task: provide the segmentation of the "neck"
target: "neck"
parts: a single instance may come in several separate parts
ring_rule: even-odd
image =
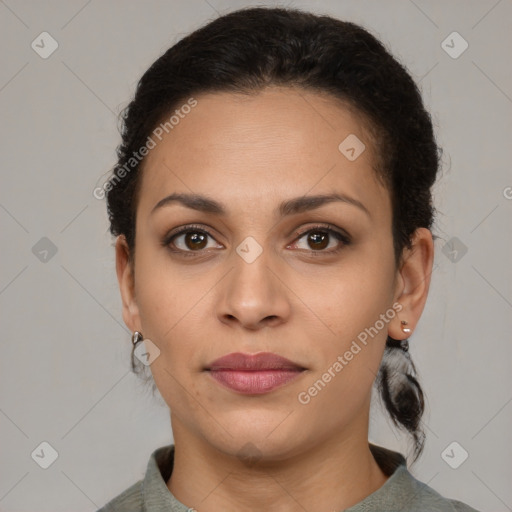
[[[356,504],[382,486],[388,478],[376,462],[370,450],[367,438],[367,428],[364,436],[359,435],[365,429],[357,429],[358,435],[331,438],[316,444],[296,456],[278,461],[267,461],[263,458],[252,463],[245,463],[238,458],[220,451],[204,440],[194,436],[178,421],[172,421],[175,449],[173,470],[167,485],[170,491],[180,502],[203,512],[218,512],[228,510],[263,510],[269,508],[277,512],[295,511],[300,509],[326,511],[343,510]]]

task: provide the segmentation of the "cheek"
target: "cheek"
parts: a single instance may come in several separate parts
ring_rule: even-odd
[[[179,328],[193,307],[208,290],[207,284],[204,279],[187,278],[179,265],[172,263],[170,258],[163,249],[153,247],[150,242],[141,237],[136,258],[135,279],[135,293],[141,321],[149,336],[151,334],[154,338],[162,343],[173,336],[174,331]]]
[[[138,293],[139,309],[144,336],[150,338],[159,348],[160,354],[150,366],[151,371],[157,387],[166,403],[177,416],[201,414],[199,391],[196,379],[191,377],[197,370],[196,366],[198,350],[198,343],[202,343],[208,333],[200,331],[205,319],[201,317],[201,300],[208,288],[202,290],[196,285],[192,285],[173,273],[159,273],[153,266],[153,271],[149,273]]]
[[[135,293],[144,337],[151,339],[158,347],[160,351],[160,356],[151,366],[152,373],[162,375],[158,378],[170,378],[169,373],[178,377],[192,358],[193,351],[198,348],[193,346],[191,325],[197,330],[197,325],[201,325],[201,320],[195,316],[200,310],[201,299],[208,290],[207,283],[199,279],[190,280],[184,278],[178,266],[169,264],[157,251],[141,250],[136,263],[136,286]]]
[[[366,394],[370,391],[381,361],[389,324],[396,314],[392,307],[394,272],[394,263],[390,246],[388,251],[379,252],[376,248],[372,250],[360,251],[338,269],[332,269],[331,279],[321,278],[318,274],[311,279],[311,283],[316,282],[315,292],[308,296],[308,306],[315,312],[319,312],[320,317],[329,328],[320,339],[323,351],[321,364],[315,373],[307,383],[311,388],[311,393],[304,389],[310,397],[314,408],[335,407],[339,403],[343,403],[343,408],[338,410],[341,415],[346,414],[347,409],[358,407]]]
[[[393,296],[394,268],[391,244],[388,249],[379,250],[378,244],[368,246],[355,249],[344,257],[339,264],[329,267],[318,268],[311,272],[303,274],[301,287],[304,291],[304,299],[312,311],[330,328],[331,334],[343,342],[353,339],[362,330],[374,324],[381,314],[385,312],[390,306],[390,302]]]

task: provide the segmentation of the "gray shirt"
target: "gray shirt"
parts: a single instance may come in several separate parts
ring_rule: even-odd
[[[345,510],[345,512],[413,512],[421,511],[438,512],[479,512],[462,502],[445,498],[433,489],[413,477],[407,468],[405,458],[401,454],[370,443],[370,449],[378,464],[389,478],[380,488],[355,505]],[[101,508],[98,512],[186,512],[193,510],[177,500],[167,487],[166,483],[172,473],[174,458],[174,444],[156,449],[151,455],[147,467],[145,477],[134,484]]]

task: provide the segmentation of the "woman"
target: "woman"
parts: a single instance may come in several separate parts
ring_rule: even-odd
[[[297,10],[277,8],[249,8],[222,16],[181,40],[157,60],[140,79],[134,99],[126,109],[118,160],[106,189],[111,231],[116,237],[116,263],[125,323],[133,331],[133,368],[149,366],[155,384],[170,409],[174,444],[154,450],[144,477],[100,510],[105,511],[199,511],[262,510],[285,511],[475,511],[465,503],[445,498],[410,474],[404,455],[367,442],[372,387],[375,383],[394,423],[411,434],[415,461],[425,445],[421,422],[425,402],[408,350],[408,340],[418,323],[427,299],[433,260],[433,211],[431,191],[440,164],[430,116],[410,75],[370,33],[354,24]]]

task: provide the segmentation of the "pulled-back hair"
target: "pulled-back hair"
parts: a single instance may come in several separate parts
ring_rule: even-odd
[[[133,155],[143,147],[154,129],[190,98],[206,92],[225,92],[256,94],[268,86],[289,86],[325,94],[343,102],[360,114],[371,136],[378,162],[377,174],[389,191],[392,207],[392,230],[396,267],[400,266],[404,247],[411,248],[411,236],[418,227],[432,228],[434,213],[431,192],[438,170],[441,152],[436,143],[431,118],[423,104],[419,89],[407,71],[374,36],[357,24],[295,9],[262,7],[241,9],[222,16],[208,23],[173,45],[150,66],[138,83],[134,98],[122,113],[122,141],[117,150],[118,161],[113,169],[106,195],[111,233],[116,236],[123,233],[133,258],[135,245],[135,221],[143,161],[134,161]],[[423,448],[423,435],[420,425],[423,412],[423,393],[417,380],[412,374],[403,379],[407,388],[391,386],[389,380],[390,368],[383,368],[376,381],[389,414],[396,425],[408,431],[414,438],[416,459]],[[396,354],[395,349],[387,345],[385,355]]]

